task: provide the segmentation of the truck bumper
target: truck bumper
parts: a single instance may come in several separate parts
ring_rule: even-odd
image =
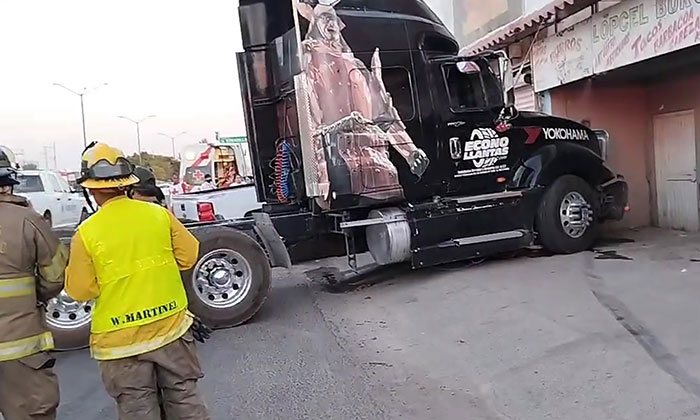
[[[628,185],[622,176],[618,176],[600,186],[601,194],[600,211],[599,215],[601,220],[622,220],[625,214],[629,210],[628,201]]]

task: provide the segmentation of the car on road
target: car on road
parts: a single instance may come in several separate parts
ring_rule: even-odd
[[[47,220],[52,227],[58,228],[75,226],[89,214],[87,204],[80,193],[73,190],[65,179],[53,171],[43,170],[23,170],[18,173],[19,184],[15,188],[15,193],[28,199],[34,209]]]

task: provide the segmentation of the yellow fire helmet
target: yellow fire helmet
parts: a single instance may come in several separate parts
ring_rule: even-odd
[[[87,148],[82,157],[81,168],[81,176],[77,182],[83,187],[89,189],[123,188],[138,183],[139,179],[134,173],[134,165],[126,159],[121,151],[104,143],[94,143]]]

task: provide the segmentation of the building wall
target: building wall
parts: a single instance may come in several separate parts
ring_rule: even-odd
[[[589,79],[551,90],[551,104],[553,114],[581,122],[585,120],[590,121],[592,128],[606,129],[610,134],[611,138],[610,154],[608,164],[614,172],[622,174],[626,179],[630,188],[630,212],[618,227],[645,226],[651,224],[651,174],[649,162],[653,159],[649,154],[651,143],[651,128],[649,119],[647,102],[648,92],[641,86],[615,86],[597,85]],[[619,113],[624,111],[624,117]]]
[[[700,76],[693,76],[695,77],[680,78],[662,81],[649,87],[647,106],[650,122],[654,115],[684,111],[695,110],[695,114],[696,158],[700,161],[700,128]],[[656,184],[654,165],[650,172],[650,185],[655,186]],[[653,220],[658,220],[656,207],[655,203],[652,207],[652,212]],[[653,153],[653,143],[650,143],[650,158],[652,163],[654,158]],[[655,191],[652,187],[652,194],[653,202],[656,203]],[[650,131],[650,136],[653,136],[653,131]],[[650,124],[650,130],[654,129]],[[700,163],[698,167],[700,170]]]
[[[620,225],[624,227],[641,226],[658,223],[655,190],[656,181],[655,174],[653,132],[653,115],[691,110],[695,110],[696,132],[696,144],[700,146],[700,75],[662,80],[653,84],[626,85],[622,84],[605,84],[589,79],[551,90],[549,92],[553,114],[579,121],[588,120],[593,128],[607,129],[611,136],[611,146],[608,164],[616,172],[625,176],[630,188],[630,203],[631,211]],[[700,147],[696,147],[696,152],[700,161]]]
[[[454,32],[461,46],[465,46],[494,30],[506,24],[519,17],[523,14],[523,0],[454,0]],[[546,1],[544,0],[530,0],[533,1]]]

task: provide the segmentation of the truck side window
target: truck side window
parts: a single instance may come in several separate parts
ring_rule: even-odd
[[[384,87],[391,97],[393,106],[398,113],[400,119],[405,122],[410,121],[415,117],[415,107],[414,102],[413,87],[409,72],[406,68],[398,66],[391,66],[389,67],[382,67],[382,80]],[[363,78],[367,81],[370,95],[370,97],[365,98],[371,105],[373,119],[384,119],[388,118],[395,119],[388,108],[388,104],[381,94],[382,90],[381,85],[373,73],[368,69],[364,67],[357,67],[351,70],[351,78]]]
[[[476,110],[493,107],[502,106],[502,102],[499,83],[488,67],[488,64],[479,62],[476,63],[481,70],[480,72],[466,73],[459,71],[456,64],[447,64],[443,66],[443,73],[449,97],[450,107],[453,112],[459,113],[474,109]]]
[[[57,178],[60,185],[62,191],[65,192],[71,192],[71,188],[67,181],[63,178],[59,176],[58,178]]]
[[[470,109],[482,109],[487,107],[487,102],[480,73],[469,74],[460,72],[455,64],[443,65],[443,72],[449,96],[450,106],[454,112],[463,112]]]
[[[382,72],[384,83],[387,90],[392,96],[394,106],[397,110],[402,121],[411,121],[415,116],[415,109],[412,84],[408,70],[402,67],[383,67]]]
[[[44,186],[42,181],[39,175],[25,175],[21,174],[17,177],[20,184],[15,187],[15,192],[20,193],[27,193],[44,192]]]
[[[50,174],[47,174],[47,177],[48,183],[52,192],[62,192],[60,185],[54,175]]]

